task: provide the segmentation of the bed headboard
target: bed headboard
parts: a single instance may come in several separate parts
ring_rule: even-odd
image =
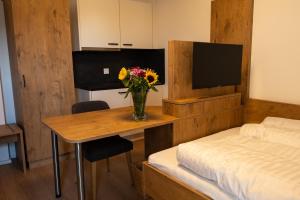
[[[264,118],[268,116],[277,117],[287,118],[292,119],[296,119],[300,120],[300,105],[291,104],[261,100],[253,99],[249,99],[251,100],[248,100],[244,108],[244,123],[258,123],[262,122]]]

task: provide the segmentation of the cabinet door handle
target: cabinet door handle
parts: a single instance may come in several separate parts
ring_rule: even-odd
[[[26,86],[26,82],[25,75],[22,75],[23,87],[24,89]]]
[[[118,46],[120,44],[118,43],[108,43],[109,46]]]
[[[120,95],[128,93],[126,92],[118,92]]]
[[[123,46],[133,46],[133,44],[128,43],[124,43],[126,44],[123,44]]]

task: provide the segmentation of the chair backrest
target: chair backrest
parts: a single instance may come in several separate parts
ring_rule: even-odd
[[[72,106],[72,113],[74,114],[79,113],[90,112],[99,110],[103,110],[108,109],[110,108],[108,104],[106,102],[102,101],[89,101],[87,102],[81,102],[77,103]]]

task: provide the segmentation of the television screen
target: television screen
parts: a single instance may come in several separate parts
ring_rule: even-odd
[[[222,44],[210,43],[194,42],[193,49],[193,76],[192,85],[193,89],[209,88],[214,87],[220,86],[239,85],[241,82],[241,72],[243,45]]]

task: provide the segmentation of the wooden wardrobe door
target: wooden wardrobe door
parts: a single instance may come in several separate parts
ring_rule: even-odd
[[[24,126],[27,152],[27,158],[30,163],[46,159],[51,157],[51,143],[50,130],[43,125],[41,121],[44,117],[71,113],[71,106],[75,101],[72,60],[69,11],[69,4],[68,0],[30,0],[5,0],[6,8],[10,14],[8,21],[8,25],[13,27],[9,29],[14,33],[9,37],[14,37],[14,48],[9,48],[16,53],[11,53],[14,57],[14,67],[16,72],[13,76],[15,88],[20,90],[18,96],[23,99],[17,100],[15,104],[21,104],[20,109],[17,109],[19,121]],[[70,147],[66,148],[60,148],[60,153],[64,153],[70,151]]]

